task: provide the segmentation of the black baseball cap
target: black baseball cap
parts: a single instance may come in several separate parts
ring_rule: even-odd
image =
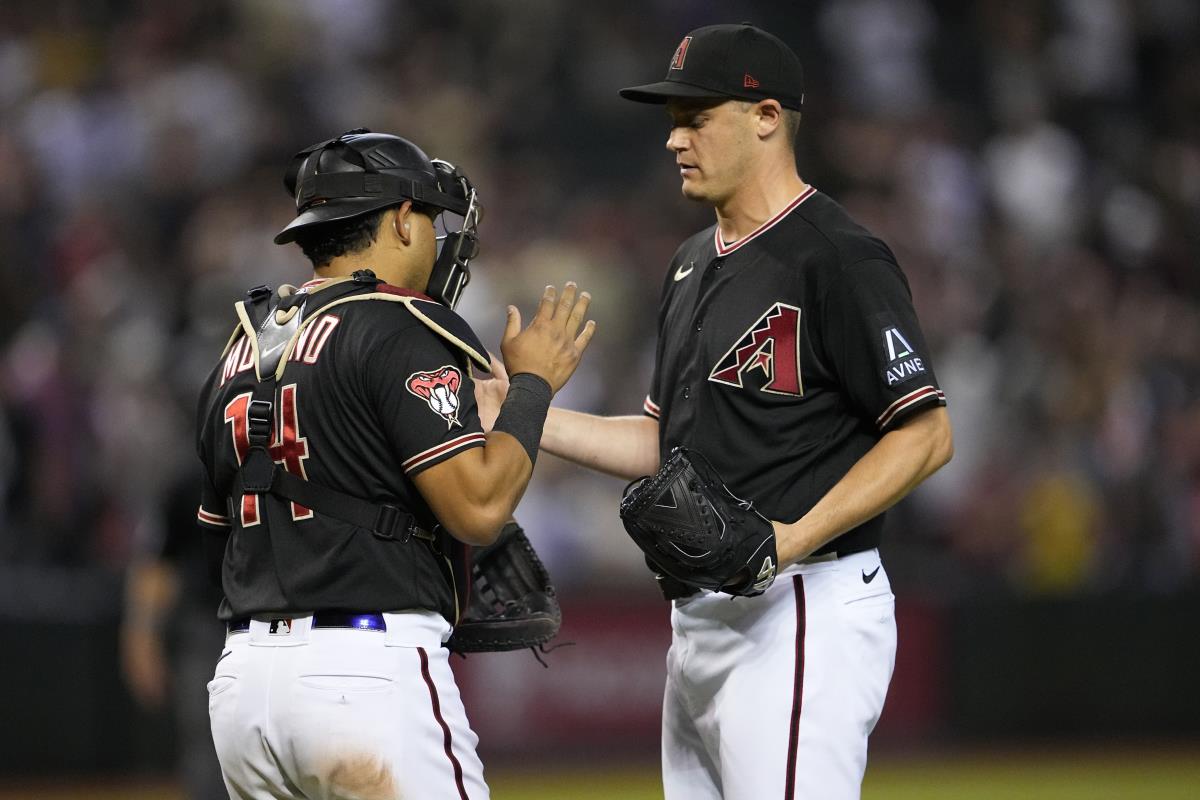
[[[755,101],[772,98],[786,108],[800,110],[803,102],[803,71],[798,57],[790,47],[776,36],[747,23],[711,25],[695,29],[685,36],[676,49],[664,81],[621,89],[619,94],[625,99],[645,103],[664,104],[671,98],[734,98]]]

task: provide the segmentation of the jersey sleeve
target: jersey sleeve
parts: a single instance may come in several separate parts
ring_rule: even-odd
[[[658,421],[661,412],[657,399],[660,395],[659,381],[660,363],[660,354],[656,346],[655,360],[649,390],[643,402],[642,414]]]
[[[849,266],[838,275],[826,296],[822,311],[825,352],[853,407],[881,432],[886,432],[920,409],[946,404],[946,398],[936,379],[927,346],[912,303],[911,293],[903,274],[895,263],[882,259],[869,259]]]
[[[228,504],[225,498],[220,497],[209,476],[206,468],[201,470],[200,502],[197,514],[197,519],[200,525],[205,528],[222,532],[228,531],[232,525],[232,520],[228,515]]]
[[[200,500],[197,512],[197,520],[203,529],[227,534],[232,526],[228,498],[222,496],[216,488],[212,476],[212,462],[209,456],[209,399],[214,378],[211,374],[200,395],[197,411],[196,432],[197,430],[196,453],[199,460],[198,471]]]
[[[367,390],[380,415],[385,432],[407,476],[411,477],[468,449],[483,446],[486,442],[477,411],[472,380],[462,358],[449,345],[423,326],[413,326],[391,335],[372,350],[367,367]]]
[[[659,421],[661,414],[661,404],[666,393],[662,384],[662,363],[663,357],[662,346],[664,339],[664,328],[666,315],[669,304],[669,294],[675,282],[672,278],[682,261],[685,244],[676,251],[670,262],[662,283],[657,316],[657,331],[658,337],[655,348],[655,355],[650,385],[642,407],[643,415]]]

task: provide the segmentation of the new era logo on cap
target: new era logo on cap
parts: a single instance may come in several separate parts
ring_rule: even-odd
[[[745,73],[743,77],[743,88],[760,88],[760,82],[749,73]]]
[[[677,48],[671,60],[670,69],[677,70],[682,70],[685,62],[688,48],[692,39],[692,36],[685,36]]]

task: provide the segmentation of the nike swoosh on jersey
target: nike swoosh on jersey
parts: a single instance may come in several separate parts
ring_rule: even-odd
[[[674,281],[678,282],[689,275],[693,271],[695,262],[693,261],[688,264],[686,271],[681,264],[674,274]]]
[[[873,581],[879,571],[880,567],[875,567],[877,568],[868,574],[864,569],[862,575],[863,582],[868,584]]]

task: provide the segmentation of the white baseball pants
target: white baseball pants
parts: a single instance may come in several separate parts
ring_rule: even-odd
[[[413,798],[436,800],[485,800],[490,796],[476,750],[477,738],[469,725],[442,641],[451,629],[444,619],[430,611],[385,614],[387,631],[311,628],[311,617],[294,618],[290,625],[254,620],[248,632],[230,634],[208,690],[212,733],[228,791],[235,800],[278,798],[324,800],[395,800]]]
[[[867,757],[867,740],[881,713],[894,665],[896,642],[894,598],[877,549],[833,560],[790,567],[758,598],[738,598],[708,592],[674,602],[663,719],[663,775],[666,800],[848,800],[859,798]]]

